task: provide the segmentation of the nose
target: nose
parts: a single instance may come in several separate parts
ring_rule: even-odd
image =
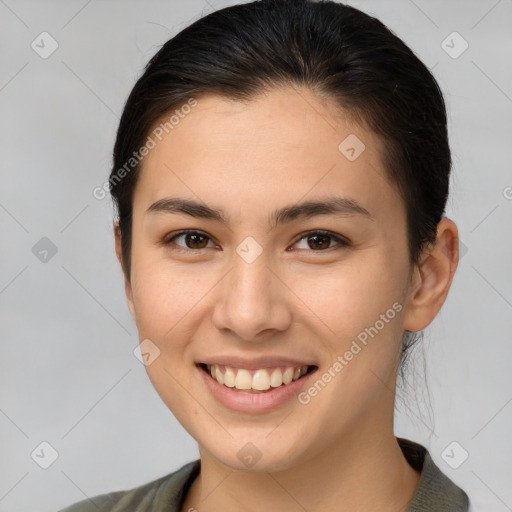
[[[236,337],[245,341],[260,341],[284,331],[290,326],[292,319],[292,314],[290,306],[290,293],[287,287],[269,266],[269,260],[262,253],[255,261],[248,263],[241,257],[235,255],[232,268],[225,278],[219,284],[213,316],[213,322],[217,329],[224,331],[231,331]]]

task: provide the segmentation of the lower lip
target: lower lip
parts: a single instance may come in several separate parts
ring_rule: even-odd
[[[264,393],[247,393],[242,391],[238,391],[218,383],[211,375],[204,370],[201,366],[197,365],[198,370],[202,378],[209,389],[218,402],[231,409],[242,412],[265,412],[276,408],[293,398],[296,398],[302,388],[307,385],[312,375],[317,371],[318,367],[301,378],[288,384],[284,384],[276,388],[272,388],[268,391]]]

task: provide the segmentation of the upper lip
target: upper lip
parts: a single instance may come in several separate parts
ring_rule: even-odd
[[[206,358],[198,362],[198,364],[202,364],[211,365],[216,364],[241,369],[253,370],[276,367],[290,367],[313,366],[317,366],[310,361],[292,359],[288,357],[268,356],[261,356],[248,359],[249,358],[238,357],[230,355],[231,356],[214,356]]]

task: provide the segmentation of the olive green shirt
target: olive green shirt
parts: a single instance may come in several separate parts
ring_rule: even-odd
[[[104,494],[77,502],[59,512],[180,512],[189,487],[200,472],[200,460],[198,459],[183,466],[176,471],[153,481],[132,489]],[[397,438],[405,457],[413,468],[422,471],[418,486],[406,512],[468,512],[468,498],[466,493],[441,472],[432,460],[426,448],[409,440]]]

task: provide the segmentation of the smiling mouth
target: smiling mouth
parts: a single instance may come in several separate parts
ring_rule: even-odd
[[[296,381],[317,370],[318,367],[314,365],[307,365],[294,367],[290,366],[286,367],[265,368],[254,370],[240,369],[222,365],[214,364],[208,365],[201,362],[198,366],[220,384],[233,390],[248,393],[265,393],[279,387],[288,385],[292,382]]]

